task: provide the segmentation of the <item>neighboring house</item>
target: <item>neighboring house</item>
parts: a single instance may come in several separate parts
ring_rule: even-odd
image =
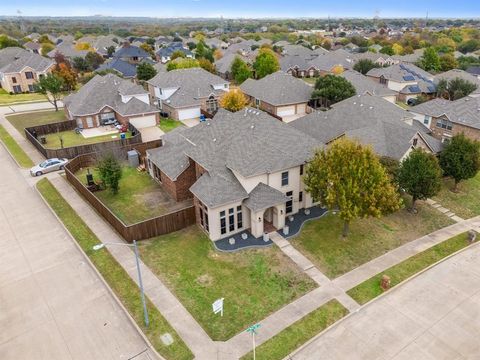
[[[433,96],[436,92],[436,88],[433,75],[412,64],[401,64],[393,65],[388,67],[371,69],[366,75],[368,77],[378,82],[387,86],[388,88],[397,92],[397,100],[410,104],[414,102],[415,98],[420,95]]]
[[[14,93],[31,92],[35,91],[35,85],[38,80],[53,70],[54,64],[52,60],[39,55],[17,47],[9,47],[0,50],[0,85],[5,91]]]
[[[423,47],[422,49],[416,49],[412,54],[400,55],[393,55],[392,57],[400,62],[410,64],[415,64],[420,60],[423,55],[424,51]]]
[[[151,55],[144,50],[136,46],[130,45],[127,41],[113,54],[113,59],[119,59],[128,63],[136,65],[146,60],[151,60]]]
[[[316,69],[319,75],[324,75],[336,72],[338,68],[343,71],[349,69],[353,68],[354,64],[354,58],[352,54],[342,49],[338,49],[340,50],[331,51],[327,53],[319,54],[308,63]]]
[[[278,71],[259,80],[247,79],[240,87],[247,97],[252,105],[280,119],[285,122],[289,122],[299,117],[303,116],[311,110],[308,106],[314,88],[302,80],[294,77],[289,74],[282,71]]]
[[[319,111],[293,121],[289,125],[315,138],[324,144],[328,144],[335,140],[344,136],[358,140],[361,144],[370,145],[379,156],[400,160],[406,157],[413,148],[420,147],[432,153],[439,152],[440,142],[429,135],[429,131],[413,120],[413,116],[406,111],[392,103],[376,96],[366,95],[356,95],[333,105],[331,109],[325,112]]]
[[[357,95],[362,95],[367,94],[380,97],[395,104],[396,98],[396,92],[390,89],[385,85],[377,82],[354,70],[348,70],[339,75],[349,81],[355,88]]]
[[[164,73],[159,73],[147,82],[149,91],[154,104],[157,104],[159,108],[171,118],[179,120],[183,120],[199,118],[202,111],[213,114],[219,109],[218,100],[224,93],[229,91],[229,82],[201,68],[184,69],[174,70]]]
[[[227,49],[229,45],[229,44],[217,38],[207,38],[206,40],[205,38],[205,43],[208,47],[216,49]]]
[[[97,71],[112,70],[124,78],[130,79],[136,77],[137,71],[137,66],[126,61],[122,60],[118,58],[114,58],[107,61],[100,65]]]
[[[159,49],[156,53],[157,62],[158,61],[165,63],[171,60],[171,57],[174,52],[179,51],[183,53],[187,58],[193,58],[193,54],[189,49],[184,47],[182,42],[173,42],[168,45]]]
[[[480,97],[475,98],[469,97],[466,97],[453,101],[437,98],[415,106],[409,109],[415,119],[422,123],[431,130],[433,135],[444,142],[450,140],[452,136],[462,133],[473,139],[480,140]]]
[[[95,39],[92,46],[95,50],[95,51],[101,55],[105,58],[108,58],[108,48],[112,47],[116,50],[115,51],[119,49],[120,44],[124,43],[125,40],[114,35],[109,35],[105,36],[100,36]]]
[[[380,53],[365,52],[363,53],[359,53],[355,54],[355,60],[358,61],[363,59],[367,59],[381,66],[389,66],[398,64],[400,61],[394,57],[389,55]]]
[[[313,205],[311,197],[305,190],[303,179],[306,164],[316,149],[323,146],[318,141],[259,110],[247,109],[233,113],[220,109],[212,120],[208,120],[192,128],[180,127],[162,137],[163,147],[147,151],[147,161],[149,174],[164,186],[173,198],[178,201],[193,198],[197,222],[213,242],[236,234],[249,232],[257,238],[270,231],[284,228],[285,218]]]
[[[239,54],[232,53],[228,53],[221,58],[215,61],[215,69],[217,74],[221,77],[227,80],[232,80],[231,69],[232,64],[236,57],[238,57],[242,60],[248,64],[251,64],[252,62],[250,59]]]
[[[76,93],[68,96],[63,99],[64,109],[68,119],[77,121],[77,127],[86,128],[98,127],[115,120],[122,124],[126,124],[130,123],[138,129],[155,126],[159,123],[159,110],[150,105],[149,94],[140,86],[128,80],[124,80],[113,74],[108,74],[104,76],[97,75],[86,84]]]
[[[313,57],[314,53],[313,50],[301,45],[293,45],[290,44],[283,46],[282,55],[296,56],[307,57]]]
[[[476,78],[480,79],[480,66],[471,66],[466,69],[466,72],[472,75],[478,77]]]
[[[79,57],[84,58],[88,54],[89,50],[77,50],[74,43],[66,41],[63,41],[57,45],[54,49],[46,55],[50,58],[54,58],[57,52],[60,53],[70,60],[76,57]]]
[[[26,50],[32,53],[36,54],[40,54],[41,50],[41,44],[40,44],[37,42],[33,41],[29,41],[23,45]]]
[[[463,70],[457,69],[453,69],[446,72],[436,75],[434,81],[436,85],[441,79],[449,81],[459,78],[467,81],[476,85],[478,87],[468,96],[475,97],[480,97],[480,79],[473,75]]]
[[[318,75],[318,71],[316,67],[309,62],[313,59],[311,54],[306,57],[299,55],[287,55],[279,58],[280,69],[285,72],[296,77],[313,77]]]

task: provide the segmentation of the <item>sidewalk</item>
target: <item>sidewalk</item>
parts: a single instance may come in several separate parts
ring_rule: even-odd
[[[191,315],[178,300],[160,280],[151,271],[142,261],[141,263],[142,277],[146,295],[159,310],[164,317],[177,332],[194,354],[196,359],[212,360],[217,358],[217,346]],[[60,193],[102,242],[124,243],[124,241],[90,206],[84,201],[66,181],[57,174],[54,176],[48,177]],[[134,255],[131,249],[123,246],[107,246],[109,251],[135,282],[138,282]]]
[[[427,235],[405,244],[387,253],[368,262],[345,274],[333,280],[334,284],[345,291],[350,289],[377,274],[403,261],[412,256],[463,232],[473,229],[480,231],[480,216],[462,221],[438,230]]]

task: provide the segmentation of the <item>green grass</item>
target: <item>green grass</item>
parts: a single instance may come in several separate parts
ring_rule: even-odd
[[[468,233],[463,233],[436,245],[431,248],[417,254],[361,283],[355,287],[346,292],[361,305],[382,294],[384,292],[380,286],[381,277],[385,274],[389,276],[391,280],[391,287],[393,287],[429,266],[454,253],[459,250],[468,246]]]
[[[71,130],[69,131],[64,131],[56,133],[53,133],[46,135],[46,144],[43,146],[46,148],[53,149],[57,149],[61,148],[60,136],[63,138],[63,148],[75,146],[91,144],[95,143],[111,141],[120,139],[120,133],[85,138],[82,134],[77,134],[75,131]],[[127,138],[131,137],[131,133],[129,130],[126,134]]]
[[[348,314],[348,310],[341,305],[337,300],[331,300],[285,329],[275,336],[256,348],[256,358],[264,360],[279,360],[283,359],[296,349],[325,329]],[[240,358],[243,360],[248,360],[253,359],[253,351]]]
[[[26,102],[37,101],[35,102],[43,101],[47,101],[47,100],[44,95],[38,93],[34,93],[18,94],[10,95],[6,90],[2,89],[0,89],[0,105],[5,105],[20,102]]]
[[[140,253],[143,260],[156,275],[164,281],[210,336],[213,340],[226,340],[245,329],[253,323],[260,321],[283,306],[316,287],[313,281],[300,271],[294,263],[275,247],[253,250],[244,250],[233,253],[225,253],[215,250],[211,240],[195,225],[179,231],[141,242]],[[224,298],[224,317],[212,313],[212,303],[219,298]]]
[[[159,128],[166,133],[178,127],[183,126],[183,125],[180,121],[168,118],[161,118],[160,121]]]
[[[122,177],[119,183],[119,192],[114,195],[108,190],[99,191],[94,193],[110,210],[126,224],[131,224],[165,214],[171,211],[176,204],[173,199],[168,198],[163,189],[151,178],[147,172],[139,172],[135,168],[127,166],[122,166]],[[86,183],[86,177],[87,169],[85,168],[75,174],[82,182]],[[95,181],[100,181],[98,171],[94,168],[90,168],[91,173],[93,173]]]
[[[397,101],[394,103],[400,107],[406,110],[410,109],[410,106],[405,103],[401,101]]]
[[[154,305],[153,305],[147,297],[150,325],[147,329],[144,324],[142,304],[140,298],[140,291],[136,284],[106,249],[95,251],[91,248],[100,242],[96,236],[52,185],[46,177],[37,183],[37,188],[56,213],[106,281],[135,320],[138,325],[149,339],[156,350],[165,358],[174,360],[181,359],[192,359],[193,355],[175,331],[162,316]],[[169,346],[165,346],[159,337],[165,333],[170,333],[175,342]]]
[[[305,254],[311,261],[315,263],[324,274],[331,278],[337,277],[397,247],[445,226],[453,224],[452,220],[426,204],[419,202],[419,212],[415,215],[403,209],[393,214],[378,219],[374,218],[361,219],[353,221],[350,226],[350,234],[345,241],[341,236],[343,222],[337,215],[329,214],[321,218],[307,222],[299,235],[291,240],[292,244]]]
[[[437,201],[443,206],[449,209],[462,218],[469,218],[480,215],[480,172],[474,178],[460,182],[458,188],[458,192],[452,192],[451,190],[454,184],[453,180],[448,178],[444,179],[444,185],[438,195],[433,198],[433,200]]]
[[[51,110],[47,111],[44,111],[25,113],[10,115],[6,116],[6,118],[24,137],[25,135],[24,128],[29,127],[41,125],[58,122],[65,121],[66,119],[64,111],[61,109],[58,111]]]
[[[24,151],[5,129],[1,124],[0,127],[0,139],[4,144],[12,155],[15,158],[19,165],[25,168],[31,168],[34,164],[32,160],[29,157]]]
[[[315,85],[315,84],[319,77],[308,77],[310,78],[305,77],[301,79],[305,80],[304,81],[310,84]]]

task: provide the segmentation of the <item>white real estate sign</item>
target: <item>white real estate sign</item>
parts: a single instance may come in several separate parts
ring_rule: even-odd
[[[217,300],[212,304],[212,307],[214,314],[218,314],[220,311],[222,317],[223,315],[223,306],[224,298],[221,298]]]

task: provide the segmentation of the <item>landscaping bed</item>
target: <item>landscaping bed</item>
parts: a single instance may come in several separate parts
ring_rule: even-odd
[[[344,307],[336,300],[331,300],[294,323],[261,345],[256,348],[256,355],[258,359],[267,360],[282,360],[299,347],[328,327],[348,314],[348,310]],[[253,351],[240,358],[243,360],[248,360],[253,359]]]
[[[256,322],[260,321],[275,311],[316,287],[315,283],[298,269],[299,268],[276,247],[271,247],[258,250],[245,250],[233,253],[216,252],[210,239],[195,225],[180,231],[140,242],[139,249],[142,259],[157,276],[163,280],[214,341],[227,340]],[[219,298],[224,298],[224,312],[223,317],[212,312],[212,303]]]
[[[47,111],[40,111],[24,113],[9,115],[5,117],[25,138],[25,128],[59,122],[67,120],[64,111],[61,109],[58,111],[51,110]]]
[[[433,198],[433,199],[459,216],[465,219],[480,215],[480,172],[474,178],[460,182],[458,186],[458,192],[452,192],[451,190],[453,187],[454,183],[453,179],[444,179],[442,189],[438,195]]]
[[[1,124],[0,127],[0,139],[4,144],[13,157],[15,158],[19,165],[25,168],[29,168],[33,166],[33,162],[25,152],[18,144],[10,135]]]
[[[119,183],[119,192],[113,195],[110,190],[104,190],[95,192],[95,194],[115,215],[127,225],[132,224],[175,211],[191,205],[191,201],[178,203],[170,197],[162,187],[151,178],[147,172],[140,172],[135,168],[124,165],[122,168],[122,177]],[[80,181],[86,184],[87,167],[74,174]],[[94,166],[88,168],[94,177],[94,181],[101,181],[98,172]]]
[[[405,208],[393,214],[378,219],[374,218],[361,219],[353,221],[350,225],[350,233],[346,241],[341,237],[343,222],[339,217],[330,213],[321,218],[305,223],[300,235],[292,239],[291,243],[313,262],[326,275],[331,278],[335,278],[385,253],[406,243],[446,226],[453,224],[452,220],[423,202],[419,202],[418,206],[419,212],[415,215],[411,213]]]
[[[154,347],[161,355],[170,360],[190,360],[194,356],[175,331],[163,317],[155,306],[146,297],[150,323],[150,327],[144,327],[143,309],[138,286],[105,248],[97,251],[92,250],[93,246],[100,243],[97,237],[52,185],[46,177],[37,183],[37,188],[89,258],[112,289]],[[173,337],[174,343],[168,346],[161,341],[160,336],[168,332]]]
[[[183,123],[180,121],[168,118],[161,118],[160,121],[159,128],[166,133],[178,127],[183,126]]]
[[[429,266],[458,251],[469,245],[468,238],[468,233],[462,233],[413,256],[365,281],[353,288],[347,291],[352,298],[360,304],[364,304],[367,302],[380,295],[384,292],[380,285],[382,276],[386,275],[390,277],[391,287],[393,287]]]

